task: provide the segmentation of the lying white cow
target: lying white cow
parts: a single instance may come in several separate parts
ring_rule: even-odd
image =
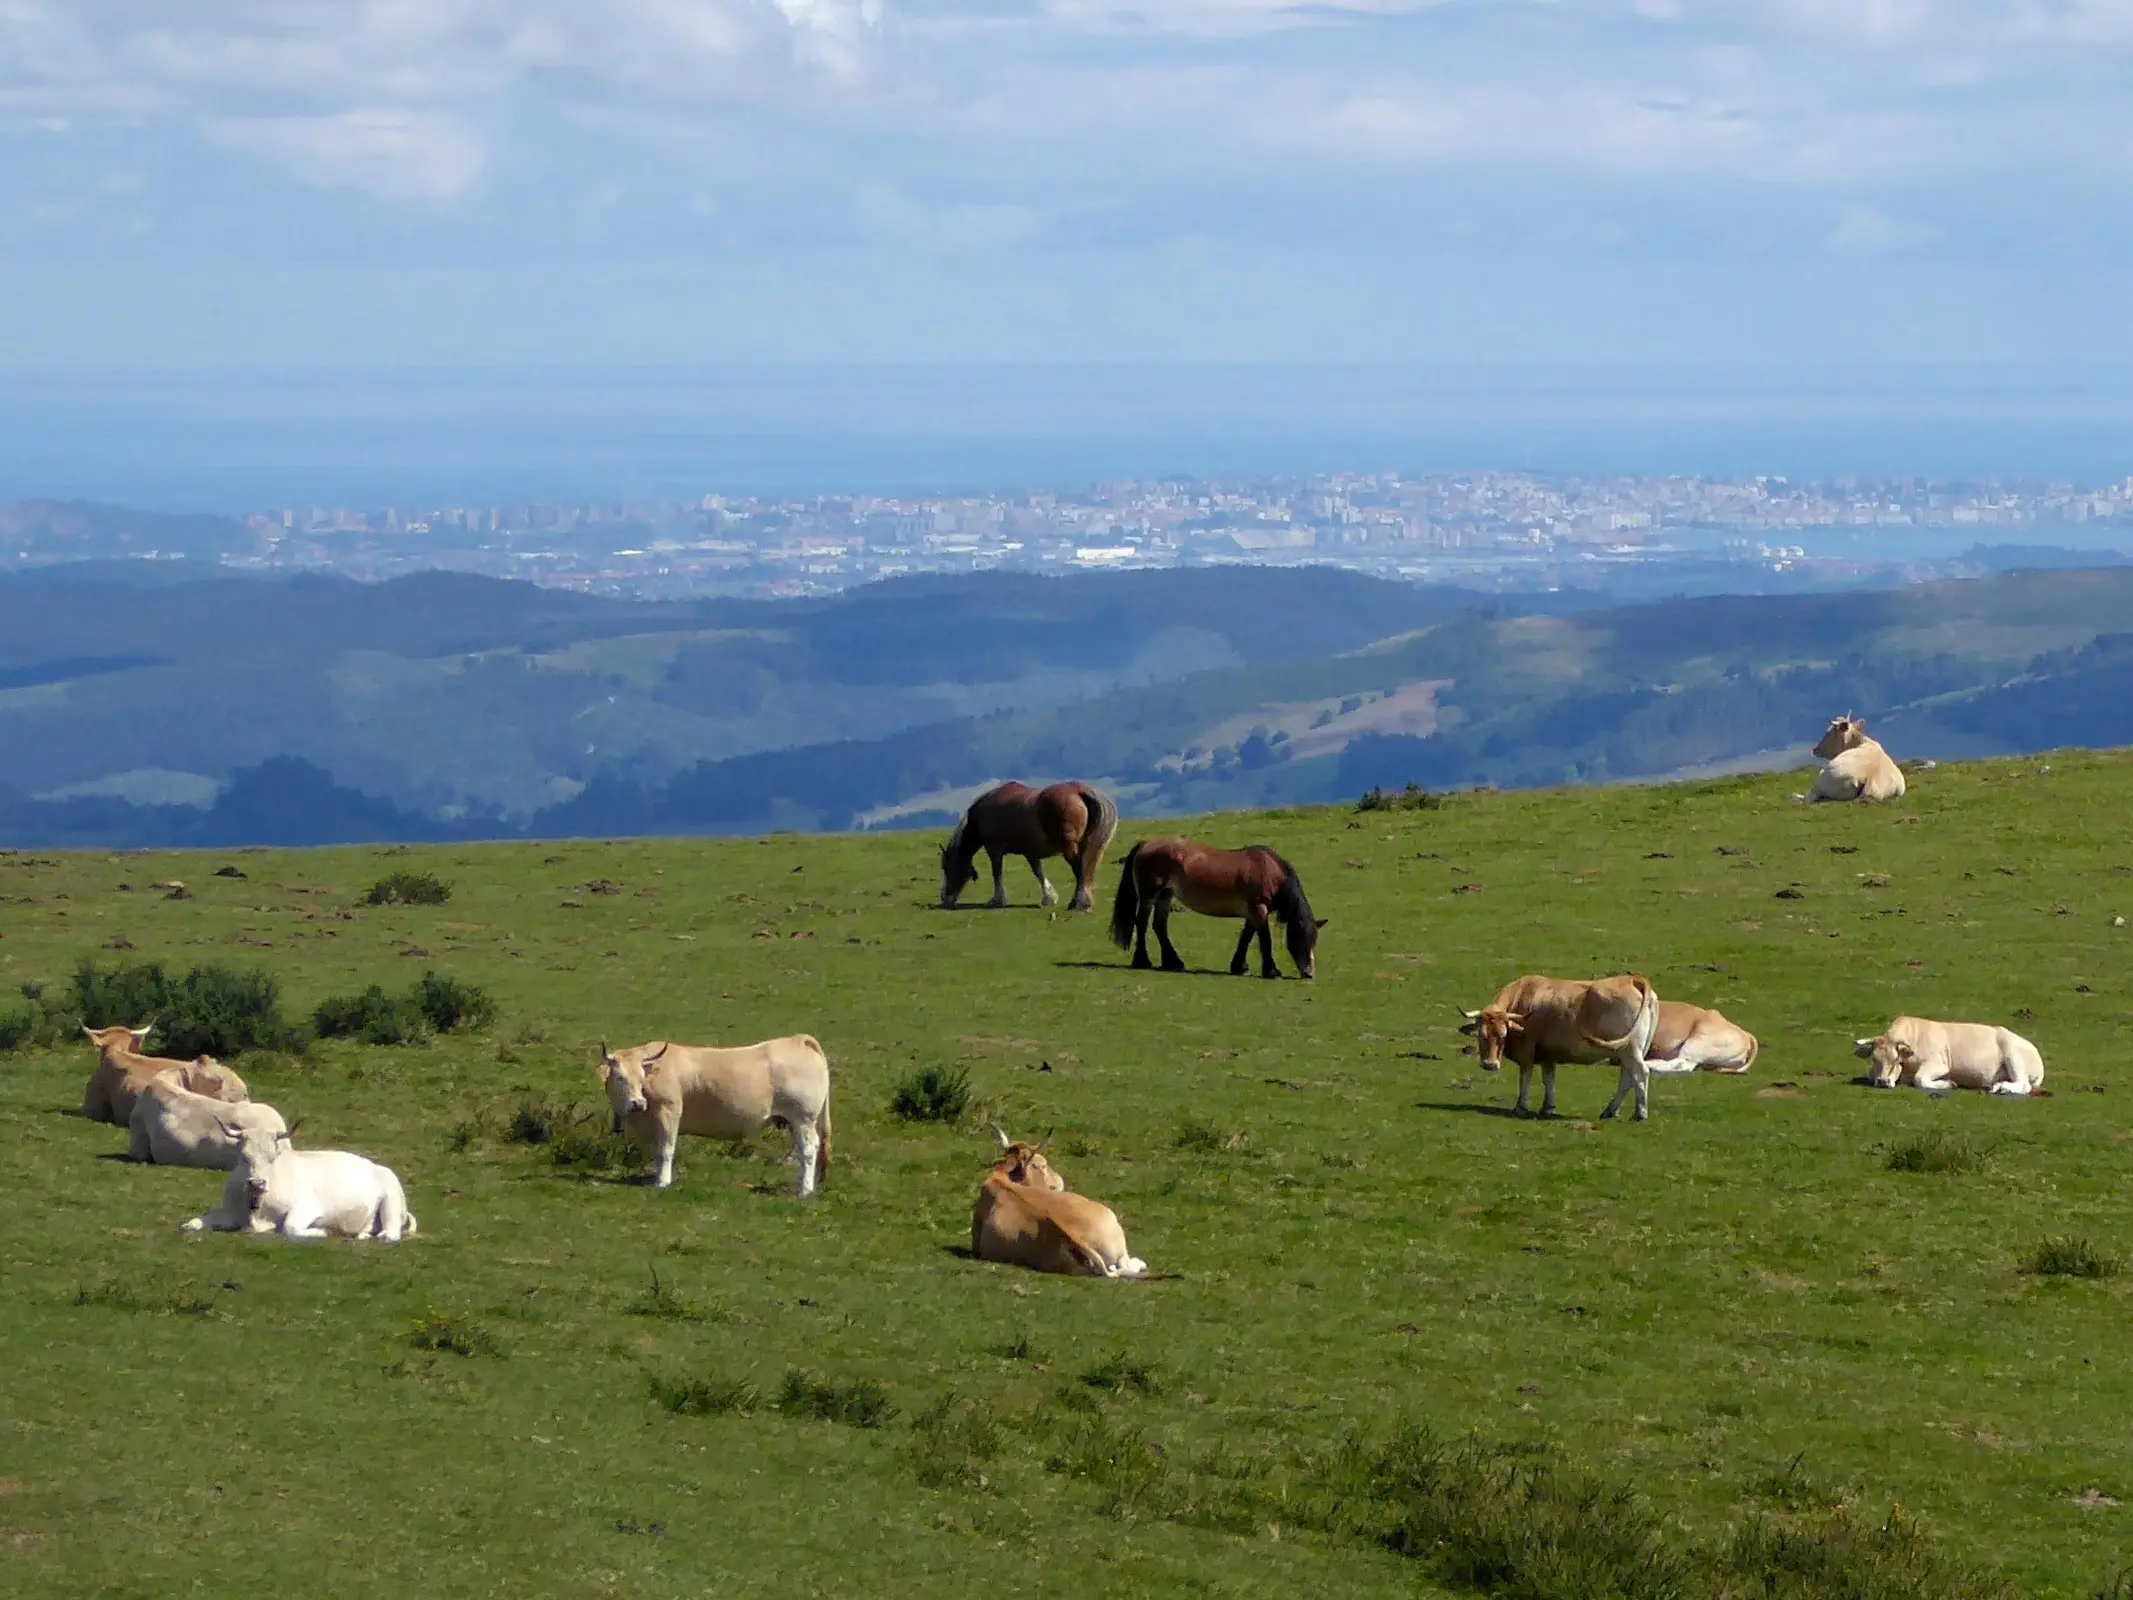
[[[130,1139],[129,1158],[137,1162],[227,1170],[237,1166],[239,1145],[233,1130],[255,1129],[278,1136],[289,1131],[281,1115],[271,1106],[252,1101],[232,1105],[186,1088],[176,1072],[165,1072],[150,1082],[136,1097],[129,1121]]]
[[[1882,802],[1902,798],[1907,786],[1902,772],[1878,742],[1866,736],[1864,721],[1848,714],[1832,721],[1813,753],[1827,762],[1804,799],[1812,803],[1838,801]]]
[[[1716,1010],[1663,999],[1659,1004],[1659,1019],[1645,1063],[1652,1074],[1680,1074],[1701,1071],[1739,1075],[1750,1071],[1760,1048],[1755,1036],[1726,1019]]]
[[[238,1146],[238,1160],[226,1183],[220,1209],[183,1223],[184,1232],[277,1232],[289,1237],[375,1238],[393,1243],[417,1231],[417,1219],[409,1212],[401,1183],[392,1170],[353,1153],[334,1151],[298,1151],[289,1147],[289,1133],[232,1127],[226,1130]]]
[[[656,1187],[672,1185],[676,1146],[681,1133],[737,1141],[754,1136],[775,1119],[791,1131],[798,1167],[798,1195],[811,1196],[830,1161],[830,1069],[821,1045],[811,1036],[797,1035],[734,1048],[689,1046],[660,1041],[610,1052],[603,1042],[600,1075],[613,1111],[615,1132],[631,1136],[657,1160]]]
[[[1892,1088],[1903,1082],[1927,1091],[1956,1087],[2024,1097],[2040,1089],[2045,1069],[2036,1045],[2007,1029],[1985,1024],[1945,1023],[1899,1015],[1880,1036],[1855,1041],[1855,1054],[1871,1063],[1869,1078],[1875,1086]]]

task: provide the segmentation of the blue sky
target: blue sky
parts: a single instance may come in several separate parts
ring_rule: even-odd
[[[1377,0],[1301,6],[1237,0],[0,0],[0,367],[1055,361],[1697,364],[1985,362],[2067,371],[2133,361],[2133,0]]]

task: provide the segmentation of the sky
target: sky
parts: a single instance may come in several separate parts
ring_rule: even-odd
[[[1306,363],[1478,368],[2008,368],[2051,382],[2133,363],[2133,0],[962,0],[0,0],[0,370],[977,363]]]

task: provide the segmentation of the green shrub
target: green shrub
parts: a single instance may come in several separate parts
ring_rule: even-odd
[[[1375,787],[1365,793],[1357,803],[1356,809],[1360,812],[1403,810],[1418,811],[1439,809],[1444,804],[1441,796],[1430,793],[1411,781],[1401,791],[1389,791]]]
[[[982,1468],[999,1456],[1006,1440],[1004,1430],[978,1403],[961,1399],[951,1393],[917,1415],[912,1421],[912,1436],[900,1453],[921,1486],[938,1489],[951,1488],[987,1491],[991,1486]]]
[[[968,1072],[962,1069],[944,1069],[930,1066],[921,1069],[902,1081],[895,1090],[890,1103],[891,1114],[905,1121],[955,1124],[968,1112],[971,1096]]]
[[[44,1019],[40,1009],[30,1004],[0,1011],[0,1052],[18,1051],[39,1040],[38,1036]]]
[[[493,999],[480,987],[426,970],[410,997],[410,1001],[432,1028],[441,1034],[462,1030],[472,1031],[487,1027],[496,1020],[497,1008]]]
[[[1880,1525],[1854,1523],[1848,1509],[1840,1503],[1831,1511],[1804,1518],[1755,1517],[1739,1528],[1713,1558],[1703,1591],[1716,1600],[1903,1600],[1929,1595],[1938,1600],[2018,1600],[2021,1591],[1992,1575],[1969,1570],[1946,1559],[1900,1507],[1893,1507]]]
[[[504,1126],[507,1140],[546,1148],[556,1165],[596,1171],[628,1171],[643,1165],[648,1158],[636,1141],[612,1131],[612,1113],[607,1107],[583,1108],[550,1094],[523,1097],[512,1110]]]
[[[313,1025],[320,1038],[352,1038],[376,1047],[422,1043],[428,1032],[425,1016],[412,999],[388,997],[380,986],[374,984],[360,995],[331,997],[319,1004],[314,1013]]]
[[[279,979],[260,969],[237,971],[214,963],[194,968],[174,980],[160,963],[118,963],[106,968],[86,956],[79,963],[64,995],[43,1002],[55,1034],[81,1024],[96,1027],[155,1023],[149,1046],[160,1054],[180,1059],[206,1054],[225,1060],[255,1049],[301,1053],[309,1044],[308,1034],[281,1015]]]
[[[878,1429],[896,1415],[882,1386],[868,1379],[844,1384],[817,1378],[800,1368],[787,1372],[774,1405],[783,1414],[827,1421],[862,1429]]]
[[[2033,1275],[2099,1279],[2117,1275],[2124,1266],[2120,1258],[2101,1253],[2085,1238],[2066,1236],[2044,1238],[2023,1258],[2022,1271]]]
[[[372,906],[401,905],[442,905],[449,901],[452,891],[449,883],[430,873],[415,873],[402,871],[393,873],[374,882],[361,897],[361,903]]]
[[[416,1349],[450,1352],[468,1358],[480,1355],[502,1355],[502,1347],[497,1338],[478,1323],[462,1314],[444,1312],[432,1307],[413,1321],[408,1341]]]
[[[1116,1392],[1131,1390],[1145,1394],[1159,1393],[1161,1388],[1155,1368],[1120,1351],[1082,1373],[1080,1380],[1085,1386]]]
[[[672,1414],[694,1416],[750,1415],[761,1405],[761,1396],[756,1386],[745,1380],[718,1379],[708,1380],[675,1380],[654,1374],[649,1380],[650,1396]]]

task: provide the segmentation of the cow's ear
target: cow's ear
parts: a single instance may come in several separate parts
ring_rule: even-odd
[[[1322,932],[1326,927],[1330,925],[1330,918],[1324,917],[1318,917],[1315,921],[1316,929]]]
[[[1479,1032],[1480,1024],[1478,1018],[1464,1023],[1457,1030],[1463,1035],[1473,1036]]]
[[[1916,1054],[1913,1048],[1908,1042],[1897,1041],[1896,1048],[1899,1059],[1908,1062],[1916,1060]]]
[[[1873,1053],[1876,1040],[1872,1038],[1863,1038],[1854,1040],[1854,1053],[1856,1057],[1863,1059],[1870,1057]]]

